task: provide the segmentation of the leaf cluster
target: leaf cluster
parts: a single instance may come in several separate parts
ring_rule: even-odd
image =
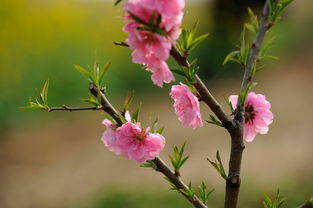
[[[90,83],[94,83],[97,87],[99,89],[100,89],[103,82],[103,79],[108,69],[111,64],[111,62],[109,62],[105,63],[100,69],[100,65],[96,62],[95,62],[92,68],[86,69],[84,67],[77,65],[74,64],[74,68],[84,76]]]
[[[210,163],[218,172],[222,177],[223,178],[226,180],[227,179],[227,175],[226,175],[222,162],[219,151],[217,151],[216,154],[216,159],[213,161],[211,161],[208,157],[207,159]]]
[[[190,64],[190,66],[189,67],[181,66],[181,69],[171,69],[172,72],[179,75],[183,76],[187,81],[187,82],[191,83],[195,83],[196,82],[196,78],[195,77],[199,70],[199,66],[197,64],[198,59],[194,59]]]
[[[276,196],[273,200],[268,196],[265,194],[264,195],[264,199],[263,204],[264,208],[281,208],[284,204],[286,200],[286,198],[281,198],[279,194],[279,190],[278,188],[276,195]]]
[[[175,173],[179,175],[179,171],[180,169],[188,159],[190,157],[188,156],[184,157],[183,155],[185,150],[186,142],[185,142],[180,149],[176,146],[173,147],[174,152],[174,156],[168,155],[174,168],[175,172]]]
[[[165,127],[163,126],[159,128],[157,128],[158,124],[158,118],[156,118],[152,123],[151,125],[150,132],[155,133],[162,134]]]
[[[200,186],[199,185],[198,190],[199,196],[201,200],[204,204],[207,204],[209,196],[213,193],[215,189],[212,189],[209,191],[208,192],[207,187],[203,181]]]
[[[206,120],[207,123],[213,124],[218,126],[223,127],[222,123],[216,118],[214,118],[216,117],[210,114],[209,115],[209,120]]]
[[[237,50],[230,52],[225,58],[223,62],[223,66],[224,65],[229,62],[234,62],[239,64],[245,67],[247,63],[251,47],[252,44],[247,41],[246,34],[246,30],[247,30],[253,34],[254,38],[258,33],[260,29],[260,23],[258,18],[250,8],[248,8],[248,12],[250,17],[250,22],[244,24],[244,27],[240,37],[240,44],[241,45],[237,46]],[[256,72],[262,68],[262,66],[258,67],[257,63],[264,59],[278,60],[278,58],[274,56],[270,55],[267,54],[268,50],[272,45],[274,40],[272,37],[272,39],[265,41],[265,43],[260,48],[258,56],[253,65],[252,72],[252,76],[254,76]]]
[[[269,19],[271,24],[276,24],[277,22],[280,18],[282,13],[286,8],[289,4],[293,2],[293,0],[266,0],[268,1],[268,5],[270,10],[270,15]]]
[[[203,41],[208,37],[209,33],[206,33],[199,36],[196,36],[196,34],[198,26],[198,22],[197,21],[191,29],[183,28],[182,31],[181,35],[178,41],[177,40],[177,45],[176,45],[178,49],[185,57],[189,56],[190,52],[194,49]]]
[[[48,97],[47,99],[49,84],[49,80],[47,80],[44,84],[41,91],[39,96],[39,100],[37,99],[36,99],[33,101],[30,97],[29,101],[29,105],[27,106],[22,107],[19,109],[26,110],[37,110],[39,109],[48,111],[49,110],[48,101]]]

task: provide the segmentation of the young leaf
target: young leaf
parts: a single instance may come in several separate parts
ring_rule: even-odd
[[[214,124],[218,126],[223,127],[222,123],[213,116],[214,115],[209,114],[210,120],[206,120],[207,123]]]
[[[199,185],[198,190],[199,196],[201,200],[204,204],[207,204],[209,196],[213,193],[214,189],[212,189],[208,192],[207,193],[207,188],[205,184],[204,183],[203,181],[200,186]]]
[[[147,23],[143,20],[134,14],[132,12],[128,11],[129,14],[132,19],[136,22],[143,25],[147,25]]]
[[[123,1],[121,0],[117,0],[116,2],[115,0],[114,6],[116,6],[121,2]]]
[[[147,161],[140,165],[140,167],[151,168],[155,170],[157,169],[157,168],[156,164],[152,161],[151,160],[147,160]]]
[[[129,108],[132,101],[133,99],[134,93],[133,91],[130,95],[129,93],[125,99],[123,106],[123,111],[126,112]]]
[[[173,156],[169,155],[169,157],[174,168],[175,172],[175,173],[179,174],[179,172],[180,168],[184,165],[187,160],[188,160],[189,156],[183,157],[184,152],[185,150],[186,142],[185,142],[180,149],[176,146],[173,147],[174,153],[174,155]]]
[[[89,103],[95,106],[101,106],[100,102],[99,104],[98,98],[97,100],[95,97],[92,97],[88,98],[84,98],[80,99],[81,101]]]
[[[103,81],[104,76],[111,64],[111,62],[108,62],[105,64],[104,65],[100,71],[98,82],[98,83],[100,87]]]
[[[40,98],[44,106],[48,106],[47,100],[47,96],[49,84],[49,80],[47,80],[44,84],[40,94]]]
[[[184,77],[186,77],[185,73],[181,70],[177,69],[169,69],[174,73],[180,75]]]
[[[224,170],[224,169],[220,156],[219,151],[217,151],[216,155],[216,159],[215,161],[211,161],[208,157],[207,159],[211,165],[215,168],[222,177],[223,178],[226,180],[227,178],[227,176]]]
[[[140,101],[140,103],[132,115],[132,118],[135,123],[136,121],[137,123],[139,114],[141,107],[142,103]]]
[[[161,127],[155,131],[157,132],[155,133],[162,134],[163,132],[165,127]]]
[[[93,82],[96,80],[93,80],[91,75],[90,71],[89,71],[82,67],[78,65],[74,65],[76,64],[73,65],[75,69],[83,75],[88,81]]]
[[[241,53],[237,50],[235,51],[233,51],[228,54],[225,58],[222,65],[224,65],[230,61],[236,62],[240,64],[242,63],[238,60],[238,55]]]

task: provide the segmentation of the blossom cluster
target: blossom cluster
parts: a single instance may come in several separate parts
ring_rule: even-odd
[[[183,14],[183,9],[185,5],[185,0],[128,0],[125,5],[125,22],[124,31],[128,33],[127,43],[132,51],[132,59],[134,63],[142,64],[146,66],[146,70],[152,72],[152,81],[161,88],[164,83],[168,83],[175,80],[175,79],[166,62],[170,55],[171,48],[180,35],[180,30]],[[110,120],[106,119],[102,123],[107,127],[102,137],[103,143],[110,151],[141,163],[145,161],[154,159],[164,147],[165,143],[165,139],[162,135],[150,132],[150,128],[143,129],[139,123],[132,123],[130,115],[127,111],[124,118],[128,121],[121,126],[115,126]],[[244,105],[245,121],[243,129],[243,137],[246,141],[251,142],[257,134],[266,134],[269,130],[268,126],[272,123],[273,115],[270,110],[271,106],[264,95],[249,92]],[[174,102],[173,107],[178,118],[184,127],[188,126],[194,129],[203,125],[198,98],[187,85],[181,83],[178,85],[173,85],[171,89],[170,95]],[[230,95],[229,100],[234,110],[237,107],[238,95]]]
[[[105,146],[111,151],[118,155],[122,155],[123,156],[141,163],[147,160],[151,160],[155,158],[165,146],[165,138],[161,134],[155,133],[150,133],[149,128],[145,129],[140,126],[140,123],[132,123],[129,119],[126,123],[119,127],[116,127],[110,120],[106,119],[102,122],[106,126],[106,130],[103,134],[101,139]]]
[[[154,83],[160,87],[162,87],[164,83],[169,83],[176,80],[165,61],[169,58],[171,48],[180,35],[180,30],[183,14],[183,9],[185,5],[185,0],[128,0],[125,5],[125,19],[127,24],[124,27],[124,31],[128,33],[127,43],[132,50],[132,61],[135,63],[146,65],[146,70],[152,72],[152,76],[151,78]]]

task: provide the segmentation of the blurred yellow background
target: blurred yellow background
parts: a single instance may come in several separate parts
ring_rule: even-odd
[[[193,130],[182,128],[172,109],[172,101],[168,96],[170,84],[161,89],[152,85],[150,74],[131,62],[129,49],[112,45],[112,41],[123,41],[127,35],[122,32],[122,6],[113,7],[113,1],[99,0],[1,0],[0,5],[0,202],[0,208],[73,207],[123,207],[127,208],[156,207],[191,207],[179,194],[168,191],[169,185],[158,173],[142,168],[135,162],[116,156],[103,147],[100,138],[105,128],[101,124],[102,116],[97,112],[79,112],[75,113],[61,112],[49,113],[20,111],[18,107],[27,105],[28,98],[37,96],[45,80],[50,79],[49,98],[50,106],[60,106],[64,104],[75,106],[85,105],[78,99],[88,97],[88,83],[72,68],[73,63],[84,66],[92,65],[95,55],[100,64],[110,60],[112,64],[105,78],[108,96],[116,106],[120,107],[128,91],[136,90],[133,108],[142,100],[143,105],[140,117],[143,124],[148,126],[155,117],[159,117],[159,124],[166,126],[164,134],[167,139],[167,147],[160,155],[168,162],[167,155],[172,152],[172,146],[181,144],[187,140],[187,152],[191,157],[182,170],[182,176],[185,181],[191,180],[195,187],[203,181],[211,188],[216,188],[208,203],[215,207],[221,207],[223,199],[224,183],[206,160],[207,156],[212,158],[219,149],[226,167],[229,155],[229,138],[222,128],[206,124],[204,128]],[[273,196],[279,188],[282,195],[287,197],[287,207],[294,207],[302,203],[307,195],[313,195],[313,137],[311,133],[311,126],[313,122],[312,68],[313,64],[313,2],[296,0],[287,10],[282,19],[268,36],[277,38],[270,53],[280,57],[279,62],[266,62],[266,67],[258,74],[256,92],[265,94],[272,105],[274,120],[267,135],[259,136],[251,143],[247,143],[244,155],[242,171],[243,177],[240,201],[240,207],[261,207],[263,192]],[[200,71],[201,75],[218,100],[226,107],[222,97],[238,93],[242,71],[236,64],[221,65],[226,54],[231,51],[238,42],[243,21],[248,18],[244,15],[248,6],[258,11],[261,4],[252,2],[241,5],[240,15],[231,5],[233,1],[227,2],[228,7],[222,7],[217,1],[190,1],[186,6],[184,25],[189,26],[199,20],[199,34],[209,32],[210,36],[201,46],[194,51],[193,57],[199,57]],[[205,105],[201,105],[204,119],[208,118],[209,113]],[[170,66],[177,67],[171,59]]]

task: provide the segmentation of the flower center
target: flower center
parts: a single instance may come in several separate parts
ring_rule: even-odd
[[[149,130],[147,129],[141,128],[141,131],[136,134],[137,140],[142,141],[146,138],[149,132]]]
[[[252,105],[247,105],[245,108],[245,115],[244,113],[245,119],[245,123],[247,123],[251,121],[252,123],[255,118],[255,114],[254,109]]]

